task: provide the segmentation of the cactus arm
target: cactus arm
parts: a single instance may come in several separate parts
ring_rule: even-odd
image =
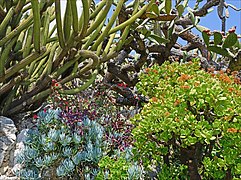
[[[2,22],[1,21],[0,28],[0,35],[4,35],[3,34],[6,28],[12,17],[14,13],[14,8],[12,8],[14,7],[10,8]]]
[[[1,107],[3,107],[2,110],[2,112],[5,112],[9,107],[16,94],[19,87],[19,84],[18,84],[14,86],[12,90],[8,93],[7,97],[5,97],[6,101],[4,103],[4,100],[1,104]]]
[[[110,19],[109,22],[104,30],[96,41],[93,45],[91,49],[92,50],[96,50],[99,45],[104,39],[108,34],[116,19],[121,9],[124,2],[124,0],[120,0],[117,5],[116,9]]]
[[[12,88],[13,86],[19,83],[20,83],[20,81],[26,77],[26,75],[24,76],[18,76],[10,81],[9,83],[3,85],[0,89],[0,96],[7,92],[9,92]]]
[[[26,0],[19,0],[18,3],[15,8],[15,14],[21,13],[20,12],[24,6],[26,2]]]
[[[46,11],[44,18],[44,21],[43,30],[44,28],[43,33],[43,40],[42,45],[45,46],[47,42],[49,30],[50,20],[50,16],[49,11]]]
[[[47,56],[43,58],[42,58],[36,68],[35,68],[33,73],[31,74],[31,78],[34,78],[32,79],[37,78],[36,76],[40,71],[40,70],[46,61],[47,60]]]
[[[96,69],[93,73],[91,78],[81,86],[77,88],[68,90],[59,90],[59,93],[64,94],[76,94],[84,90],[90,86],[94,81],[95,80],[98,73],[98,72]]]
[[[71,29],[72,19],[73,21],[72,16],[71,7],[70,2],[72,1],[67,1],[66,10],[65,9],[64,20],[64,37],[67,41],[68,40],[70,36]]]
[[[83,49],[87,49],[96,38],[99,34],[100,33],[103,26],[104,26],[104,22],[106,21],[102,21],[102,22],[98,27],[95,32],[92,33],[94,34],[91,34],[89,39],[87,41],[83,46]]]
[[[106,0],[102,0],[98,5],[97,3],[97,6],[93,13],[91,13],[90,18],[90,20],[94,19],[104,6],[106,2]]]
[[[32,26],[28,29],[27,34],[27,35],[23,50],[23,58],[27,57],[30,53],[32,40],[33,31],[33,27]]]
[[[55,11],[56,17],[57,31],[59,42],[61,48],[64,49],[65,45],[64,40],[63,31],[62,24],[61,15],[60,0],[55,0]]]
[[[61,67],[58,69],[54,75],[55,79],[56,79],[62,74],[70,67],[77,61],[79,60],[80,56],[81,55],[77,55],[74,59],[71,60],[66,63]]]
[[[104,9],[99,13],[96,19],[93,23],[94,24],[91,24],[89,29],[87,31],[86,36],[90,35],[99,25],[99,24],[105,20],[110,8],[112,4],[112,1],[114,0],[108,0],[106,3],[106,5]]]
[[[33,15],[32,14],[26,19],[17,27],[6,36],[0,40],[0,46],[2,46],[8,41],[17,35],[21,33],[22,30],[27,28],[32,22],[33,18]]]
[[[85,38],[89,22],[89,15],[90,17],[89,12],[89,5],[88,0],[82,0],[83,10],[83,14],[82,12],[81,18],[83,18],[83,23],[81,31],[78,39],[81,39],[79,40],[83,39],[84,36]]]
[[[79,28],[78,23],[78,15],[76,3],[76,0],[72,0],[70,1],[72,16],[72,21],[73,29],[74,33],[78,33],[78,26]],[[84,5],[83,3],[83,9],[84,7],[85,9]],[[89,21],[89,19],[86,20]],[[82,10],[85,11],[84,9]],[[85,16],[86,18],[86,13]]]
[[[35,52],[32,54],[28,56],[22,60],[17,64],[13,66],[6,70],[6,74],[4,76],[0,77],[0,82],[2,82],[6,79],[10,77],[14,74],[18,72],[19,72],[19,70],[25,67],[32,62],[38,60],[38,59],[43,57],[47,55],[47,54],[46,50],[41,50],[40,53],[36,52]]]
[[[142,15],[151,4],[152,3],[150,3],[145,5],[139,10],[141,11],[139,11],[129,19],[128,20],[113,28],[109,31],[109,34],[111,34],[117,31],[122,29],[131,24],[138,18]]]
[[[41,24],[40,19],[40,15],[39,2],[35,0],[31,0],[32,9],[34,21],[33,22],[33,29],[34,43],[34,47],[37,52],[40,52],[40,35],[41,37],[40,30]]]
[[[12,107],[14,108],[9,109],[5,112],[3,112],[7,115],[10,115],[15,113],[18,112],[19,112],[23,109],[24,109],[25,106],[28,106],[37,102],[42,99],[46,98],[50,93],[51,95],[51,90],[50,88],[46,90],[45,90],[30,98],[25,101],[19,105]]]
[[[52,36],[57,27],[56,23],[50,31],[49,34],[49,38]]]
[[[114,34],[111,34],[108,42],[104,50],[104,53],[107,54],[110,48],[115,37],[116,33],[112,33]]]
[[[11,50],[13,46],[17,40],[17,37],[14,37],[6,46],[2,52],[0,59],[0,77],[1,77],[5,75],[5,67],[4,69],[6,60],[7,59]]]
[[[57,43],[55,43],[51,49],[51,51],[48,59],[48,63],[46,69],[46,73],[42,73],[48,75],[51,73],[52,69],[52,65],[55,52],[55,51],[57,47]]]
[[[130,30],[130,25],[129,25],[127,26],[126,26],[121,36],[117,45],[117,51],[120,51],[121,47],[123,46],[128,35]],[[135,0],[134,5],[134,9],[132,15],[133,16],[137,13],[140,1],[139,0]]]

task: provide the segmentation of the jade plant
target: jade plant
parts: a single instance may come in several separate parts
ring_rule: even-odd
[[[149,102],[145,104],[140,114],[138,114],[131,120],[135,126],[132,133],[135,140],[134,145],[134,153],[137,159],[141,160],[146,170],[156,170],[160,177],[170,177],[170,179],[190,179],[194,180],[203,179],[237,179],[241,178],[241,150],[241,146],[239,142],[241,141],[241,83],[235,71],[229,76],[222,71],[219,72],[209,69],[209,73],[201,69],[197,59],[192,62],[184,63],[180,64],[177,62],[172,63],[166,62],[161,66],[156,65],[151,68],[147,68],[145,73],[141,74],[140,81],[137,85],[138,90],[144,95],[149,97]]]

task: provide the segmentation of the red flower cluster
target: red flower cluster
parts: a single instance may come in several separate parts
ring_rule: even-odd
[[[124,83],[118,83],[117,86],[122,87],[128,87],[128,85]]]

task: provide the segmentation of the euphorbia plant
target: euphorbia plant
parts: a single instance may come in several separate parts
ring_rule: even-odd
[[[167,62],[160,66],[154,66],[145,73],[141,75],[141,80],[137,86],[140,92],[149,97],[150,101],[144,107],[141,113],[135,116],[133,122],[136,126],[133,131],[133,135],[135,140],[135,153],[138,158],[142,160],[146,168],[156,165],[161,167],[159,174],[163,175],[168,172],[168,177],[176,178],[173,169],[177,168],[183,172],[179,173],[178,179],[189,178],[194,180],[201,179],[229,179],[241,177],[241,153],[240,149],[241,133],[241,92],[240,81],[236,76],[236,71],[230,76],[222,72],[212,72],[212,70],[208,73],[201,69],[197,61],[182,64],[174,63],[170,64]]]

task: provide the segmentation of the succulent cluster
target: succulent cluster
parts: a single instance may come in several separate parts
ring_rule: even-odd
[[[194,60],[185,64],[171,63],[165,63],[161,66],[155,66],[149,69],[147,73],[143,74],[137,88],[144,94],[150,98],[150,102],[145,105],[140,114],[136,115],[132,122],[136,125],[133,131],[135,151],[133,151],[136,156],[143,161],[145,167],[148,168],[159,165],[161,174],[167,172],[175,174],[171,169],[182,168],[184,176],[193,179],[209,178],[218,179],[222,179],[241,178],[241,173],[240,169],[241,163],[240,154],[241,110],[240,106],[241,98],[241,93],[240,80],[236,76],[237,72],[233,72],[231,77],[221,71],[217,73],[212,72],[208,73],[201,69],[198,62]],[[169,170],[164,172],[166,166]],[[181,173],[178,178],[182,177]]]
[[[22,163],[23,169],[17,174],[24,179],[36,179],[43,178],[48,171],[52,177],[77,176],[78,178],[85,177],[85,178],[95,176],[97,173],[97,166],[102,154],[104,131],[103,127],[98,122],[90,120],[87,116],[83,117],[82,120],[76,123],[76,129],[72,129],[65,123],[63,118],[61,118],[61,111],[57,109],[57,110],[48,109],[47,111],[38,113],[37,123],[35,128],[29,130],[27,136],[25,143],[25,149],[18,157],[19,163]],[[82,132],[79,131],[80,128]]]
[[[128,118],[121,114],[118,108],[102,96],[103,92],[92,89],[94,91],[85,91],[80,94],[75,96],[60,94],[61,86],[58,82],[54,81],[52,86],[53,90],[53,93],[48,102],[48,109],[44,109],[34,116],[36,120],[36,126],[28,131],[28,135],[25,144],[25,148],[18,158],[23,167],[17,174],[24,179],[33,178],[40,179],[46,176],[57,177],[67,177],[91,179],[96,176],[99,170],[99,166],[98,163],[103,156],[111,156],[117,152],[115,151],[125,151],[125,149],[130,147],[132,143],[130,135],[132,126],[128,122]]]

